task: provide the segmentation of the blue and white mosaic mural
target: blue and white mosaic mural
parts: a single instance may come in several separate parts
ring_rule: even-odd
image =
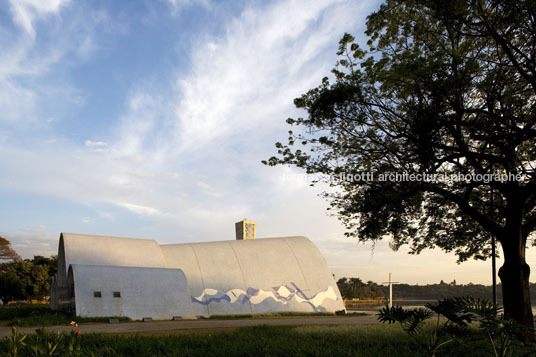
[[[290,302],[303,303],[309,304],[315,310],[323,304],[324,300],[328,299],[337,300],[337,295],[333,287],[329,286],[326,290],[309,297],[300,289],[294,284],[290,284],[293,286],[285,285],[274,287],[270,290],[263,290],[249,287],[246,291],[239,289],[232,289],[226,292],[208,288],[203,290],[202,294],[196,297],[192,296],[191,302],[207,306],[212,303],[228,302],[232,304],[237,303],[250,303],[256,305],[261,303],[267,299],[272,299],[279,303],[286,304]]]

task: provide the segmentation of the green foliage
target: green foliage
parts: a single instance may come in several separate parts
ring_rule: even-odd
[[[376,283],[369,280],[366,284],[359,278],[349,278],[343,277],[337,281],[337,285],[342,295],[343,299],[381,299],[384,297],[384,293],[381,287]]]
[[[5,322],[7,325],[16,326],[43,326],[67,324],[72,320],[72,316],[67,313],[59,311],[52,311],[48,304],[34,304],[16,303],[0,307],[0,320]]]
[[[55,353],[58,347],[58,343],[55,337],[58,336],[46,332],[44,329],[40,328],[35,331],[36,335],[33,343],[29,346],[33,356],[51,356],[55,355]]]
[[[12,249],[10,241],[2,237],[0,237],[0,262],[5,261],[19,260],[20,256]]]
[[[23,287],[24,293],[24,297],[28,299],[40,299],[49,294],[50,288],[50,279],[47,267],[33,264],[31,260],[19,260],[8,266],[6,270],[9,273],[16,274]]]
[[[39,265],[45,267],[49,276],[49,277],[53,277],[57,272],[58,262],[58,257],[59,256],[55,255],[50,257],[38,256],[34,256],[34,258],[30,261],[35,265]]]
[[[23,327],[36,326],[42,326],[63,325],[68,324],[72,319],[66,314],[61,312],[53,311],[48,311],[42,314],[24,317],[21,318],[17,317],[7,320],[7,324],[12,326],[15,325],[19,325]]]
[[[57,256],[50,257],[34,256],[33,259],[20,260],[20,259],[8,263],[4,263],[0,272],[0,298],[4,304],[8,303],[15,300],[30,300],[37,299],[41,300],[49,295],[52,276],[56,275],[57,269]]]
[[[335,316],[335,313],[325,312],[310,312],[288,311],[281,311],[277,312],[256,313],[250,314],[215,314],[210,316],[209,319],[235,319],[258,318],[271,318],[282,317],[305,316]]]
[[[8,305],[0,306],[0,320],[9,320],[17,318],[22,318],[42,315],[50,312],[50,308],[48,304],[36,304],[18,303],[14,303]]]
[[[467,302],[469,298],[462,298],[456,297],[454,298],[447,298],[440,300],[435,303],[426,304],[426,308],[427,308],[439,315],[443,315],[451,322],[462,328],[466,328],[470,322],[471,324],[471,313],[467,311]],[[487,300],[482,300],[484,301],[484,305],[488,306]],[[496,314],[499,310],[494,310]],[[478,301],[481,301],[479,298]]]
[[[492,287],[479,284],[459,284],[449,283],[449,284],[442,282],[442,283],[419,285],[397,284],[395,288],[396,299],[417,300],[437,300],[445,297],[466,296],[472,296],[482,298],[492,296]],[[536,297],[536,284],[530,284],[531,296]],[[500,300],[502,297],[501,283],[497,285],[497,295]],[[384,295],[388,293],[388,286],[383,286]]]
[[[4,305],[11,301],[24,297],[24,287],[17,274],[11,271],[0,271],[0,299]]]
[[[25,335],[20,335],[18,326],[13,326],[12,329],[12,334],[10,338],[8,338],[8,350],[7,352],[9,356],[18,356],[19,352],[22,348],[26,346],[25,342],[23,341],[25,340],[27,336]]]
[[[109,334],[83,334],[74,336],[73,332],[59,334],[42,331],[27,336],[24,346],[19,349],[19,356],[35,356],[33,346],[40,351],[49,351],[54,349],[52,356],[72,356],[77,354],[76,344],[80,346],[80,355],[85,356],[203,356],[379,356],[430,356],[430,353],[417,347],[428,342],[420,334],[410,337],[397,325],[386,326],[382,325],[340,325],[338,326],[263,326],[240,328],[234,331],[226,332],[191,333],[165,336],[133,336],[127,337]],[[468,356],[477,357],[490,355],[489,343],[486,335],[480,331],[469,328],[466,336],[460,339],[461,345],[450,344],[442,346],[436,356]],[[528,355],[530,348],[519,346],[512,350],[514,356]],[[5,355],[9,347],[8,338],[3,338],[0,342],[0,355]],[[74,337],[73,349],[69,352],[69,345]]]
[[[458,341],[459,337],[467,334],[468,328],[472,322],[476,321],[489,338],[495,356],[505,356],[509,351],[510,355],[514,350],[523,346],[523,333],[527,332],[527,327],[513,320],[498,315],[503,309],[496,307],[486,299],[477,299],[469,297],[455,297],[441,300],[426,305],[426,309],[412,309],[406,310],[399,306],[385,307],[380,310],[378,316],[379,321],[390,324],[398,322],[407,333],[412,336],[422,332],[425,321],[432,317],[433,313],[437,313],[437,322],[435,328],[429,331],[428,342],[425,346],[428,351],[434,353],[440,348],[451,342]],[[443,315],[444,319],[443,323],[439,322]]]
[[[31,304],[17,303],[4,306],[0,306],[0,321],[5,321],[7,325],[32,326],[40,326],[63,325],[68,324],[72,321],[79,323],[97,322],[108,323],[111,318],[120,320],[118,322],[127,322],[132,320],[127,317],[85,317],[73,316],[69,313],[61,311],[52,311],[48,304]]]
[[[450,336],[449,333],[453,331],[452,326],[452,321],[448,320],[442,324],[440,322],[440,314],[438,314],[437,322],[435,326],[427,329],[423,332],[425,326],[424,322],[432,317],[434,313],[430,310],[421,308],[406,310],[399,306],[394,306],[390,308],[386,306],[379,311],[378,320],[384,323],[386,322],[390,324],[398,322],[401,326],[411,337],[416,339],[416,342],[423,341],[420,345],[422,347],[433,355],[442,347],[452,342],[457,341],[455,337]],[[456,330],[459,334],[466,326],[465,324]],[[422,335],[420,339],[414,338],[418,334]]]
[[[387,306],[380,309],[378,320],[384,323],[386,322],[390,324],[399,322],[404,330],[405,331],[412,335],[420,332],[422,327],[421,323],[430,318],[433,313],[429,310],[421,308],[406,310],[399,306],[394,306],[390,308]]]
[[[390,307],[386,306],[379,310],[378,320],[383,323],[387,322],[388,324],[392,324],[397,322],[401,323],[405,321],[411,317],[411,311],[405,309],[400,306],[394,306]]]
[[[436,300],[448,297],[465,296],[471,296],[477,298],[486,298],[492,295],[492,286],[471,283],[465,284],[458,284],[454,281],[450,283],[446,283],[442,281],[440,283],[421,285],[397,284],[394,289],[395,300]],[[386,285],[381,285],[371,282],[364,283],[358,278],[340,278],[337,282],[340,292],[344,299],[361,298],[381,298],[389,294],[389,287]],[[536,301],[536,283],[530,283],[530,295],[532,301]],[[498,283],[497,290],[497,296],[500,301],[502,298],[502,285]],[[367,289],[360,289],[364,286],[369,286],[373,291],[371,295]],[[354,286],[358,287],[358,293],[355,293]],[[382,290],[380,292],[375,292],[376,287]]]
[[[461,307],[461,313],[473,314],[479,322],[482,329],[486,331],[493,349],[495,356],[505,356],[510,353],[516,347],[522,345],[524,334],[528,332],[529,328],[520,324],[514,320],[498,315],[503,309],[495,307],[486,299],[476,299],[468,297],[462,298],[454,298],[454,303]]]

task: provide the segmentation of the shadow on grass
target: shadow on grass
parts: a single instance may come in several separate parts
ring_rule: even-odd
[[[79,323],[103,323],[108,322],[112,318],[117,319],[121,322],[127,322],[132,320],[127,317],[82,317],[74,316],[66,312],[51,310],[48,304],[37,304],[17,303],[4,306],[0,306],[0,321],[2,321],[4,325],[11,326],[18,325],[22,327],[33,326],[42,326],[63,325],[68,324],[72,321]]]

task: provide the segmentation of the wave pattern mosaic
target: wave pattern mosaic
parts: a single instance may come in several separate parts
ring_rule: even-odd
[[[233,289],[226,292],[222,292],[214,289],[205,289],[201,295],[197,297],[191,297],[191,301],[198,304],[205,305],[212,303],[218,303],[222,301],[226,301],[230,303],[243,303],[259,304],[263,302],[267,299],[271,299],[282,304],[286,304],[292,301],[299,303],[306,303],[313,307],[315,311],[322,305],[325,299],[337,300],[337,294],[331,286],[324,291],[318,293],[311,297],[307,297],[306,294],[297,287],[291,287],[286,285],[282,285],[278,287],[274,287],[269,291],[253,288],[249,288],[245,291],[240,289]]]

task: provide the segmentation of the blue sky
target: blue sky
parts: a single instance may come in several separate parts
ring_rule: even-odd
[[[0,2],[0,183],[0,235],[10,240],[21,256],[56,254],[59,232],[69,232],[151,238],[163,243],[234,239],[234,222],[247,218],[257,222],[258,237],[306,235],[319,246],[336,276],[358,276],[365,280],[385,281],[390,270],[398,281],[417,283],[448,281],[490,283],[490,262],[472,262],[456,265],[454,256],[431,250],[417,257],[389,250],[386,242],[364,245],[344,238],[340,222],[326,214],[327,203],[316,195],[321,191],[302,180],[287,178],[300,171],[287,167],[269,168],[259,162],[275,153],[274,142],[286,140],[286,118],[303,115],[292,106],[293,99],[316,85],[335,65],[337,42],[344,32],[353,33],[364,43],[364,17],[379,6],[378,1],[222,1],[200,0],[120,1],[13,0]]]

